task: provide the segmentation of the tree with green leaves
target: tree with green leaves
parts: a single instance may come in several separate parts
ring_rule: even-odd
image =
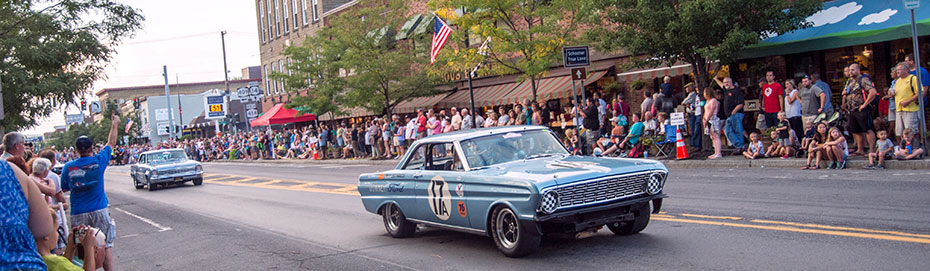
[[[0,125],[8,130],[17,130],[34,126],[38,119],[49,116],[57,108],[76,103],[92,85],[94,81],[103,77],[105,67],[115,53],[114,47],[124,39],[133,35],[142,25],[144,18],[139,10],[112,0],[3,0],[0,6],[0,78],[3,90],[3,107],[6,113]]]
[[[810,26],[806,18],[820,10],[823,0],[796,0],[792,1],[776,0],[608,0],[604,1],[592,1],[596,5],[596,14],[587,22],[594,28],[586,33],[586,37],[607,52],[625,51],[634,55],[633,64],[639,68],[664,64],[670,66],[680,62],[690,63],[698,85],[702,89],[709,85],[708,64],[717,60],[724,64],[731,63],[737,59],[742,49],[772,35],[785,33]]]
[[[391,114],[395,106],[404,101],[416,97],[436,94],[437,77],[427,72],[429,40],[428,33],[409,35],[403,40],[396,39],[398,33],[410,18],[411,12],[404,0],[362,0],[348,10],[330,19],[327,27],[318,30],[306,39],[302,45],[286,49],[284,55],[292,59],[286,68],[291,72],[274,72],[270,77],[285,81],[285,90],[293,92],[309,88],[309,94],[292,100],[289,107],[320,115],[328,113],[338,114],[347,109],[359,107],[386,115]]]
[[[530,80],[533,92],[533,100],[536,100],[537,81],[547,74],[552,66],[558,64],[562,56],[561,47],[574,44],[580,36],[579,26],[590,7],[589,1],[556,0],[432,0],[428,6],[438,10],[437,14],[455,26],[455,30],[450,38],[463,45],[468,40],[479,43],[486,38],[490,38],[491,47],[486,52],[490,68],[481,68],[486,70],[484,74],[521,74],[520,80]],[[459,71],[470,70],[484,59],[476,47],[450,50],[441,53],[439,61],[445,62],[446,68]],[[450,11],[465,7],[460,16]]]

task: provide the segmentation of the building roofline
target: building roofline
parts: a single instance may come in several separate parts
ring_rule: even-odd
[[[107,92],[123,91],[137,89],[149,88],[164,87],[163,83],[160,85],[132,86],[128,87],[106,88],[100,90],[95,93],[95,96],[99,96],[104,93]],[[185,83],[174,85],[176,84],[170,84],[170,86],[179,87],[184,87],[204,85],[219,84],[225,83],[225,79],[220,81],[209,81],[203,82]],[[256,78],[254,79],[250,79],[230,80],[229,83],[241,83],[257,81],[262,81],[262,78]]]

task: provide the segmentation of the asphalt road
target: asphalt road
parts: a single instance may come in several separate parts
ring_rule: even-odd
[[[204,166],[208,176],[203,186],[186,185],[151,191],[133,189],[126,167],[110,167],[106,182],[113,217],[117,221],[116,264],[120,270],[407,270],[834,270],[930,270],[930,171],[805,171],[786,169],[700,169],[672,170],[665,191],[671,197],[664,202],[663,214],[655,215],[646,230],[634,236],[618,237],[603,229],[595,236],[578,240],[554,238],[544,239],[540,251],[526,258],[513,259],[502,256],[488,237],[422,227],[413,239],[393,239],[386,234],[379,216],[365,212],[354,188],[359,173],[383,170],[390,166],[315,164],[275,164],[209,163]]]

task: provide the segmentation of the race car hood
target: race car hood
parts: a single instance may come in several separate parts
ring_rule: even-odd
[[[641,159],[609,158],[584,156],[558,156],[545,158],[515,161],[493,166],[479,171],[481,174],[527,180],[535,183],[540,188],[552,185],[563,184],[605,176],[659,169],[666,170],[665,166],[658,161]]]

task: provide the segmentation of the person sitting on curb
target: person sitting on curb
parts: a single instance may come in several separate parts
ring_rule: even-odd
[[[885,129],[880,129],[877,133],[878,139],[876,143],[876,152],[869,154],[869,165],[864,168],[867,169],[884,169],[886,159],[891,159],[893,156],[893,149],[894,145],[892,141],[888,138],[888,131]]]
[[[822,156],[826,150],[826,146],[824,144],[828,138],[828,126],[825,122],[820,122],[815,124],[815,133],[808,143],[808,152],[807,165],[801,169],[804,170],[815,170],[820,169],[820,161],[822,160]],[[812,162],[814,162],[813,167]]]
[[[765,152],[765,157],[768,158],[780,156],[780,151],[781,153],[782,147],[781,142],[778,137],[778,131],[774,130],[772,130],[770,134],[770,139],[771,137],[772,142]]]
[[[895,153],[896,158],[899,160],[907,160],[920,159],[925,151],[916,136],[914,131],[910,128],[906,128],[903,132],[903,138],[900,145],[899,149]]]
[[[849,155],[848,146],[847,141],[840,131],[839,127],[832,127],[829,131],[828,141],[823,144],[827,147],[825,151],[832,164],[828,165],[828,169],[845,169],[846,161]]]
[[[745,158],[750,159],[755,159],[760,157],[764,157],[765,153],[763,143],[758,133],[753,131],[750,135],[750,142],[748,146],[747,150],[742,153]]]

